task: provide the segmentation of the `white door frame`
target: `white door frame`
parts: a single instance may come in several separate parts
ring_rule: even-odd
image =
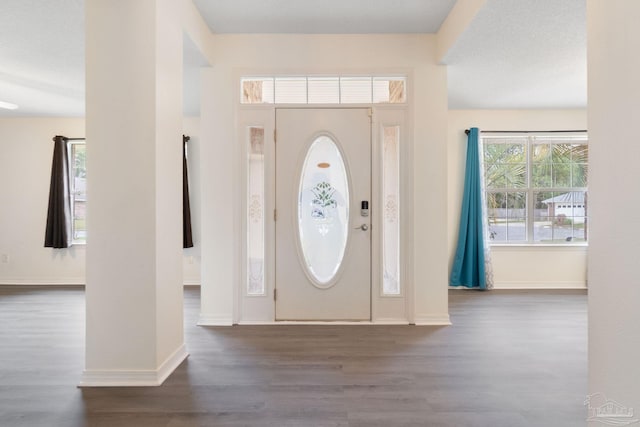
[[[239,147],[241,188],[238,201],[241,207],[241,238],[242,244],[239,280],[234,287],[234,310],[233,323],[244,324],[285,324],[290,322],[276,322],[274,297],[275,269],[275,223],[273,219],[275,192],[275,153],[274,136],[276,108],[318,109],[324,107],[333,109],[348,108],[371,108],[373,113],[372,128],[372,181],[371,222],[372,226],[371,321],[360,323],[405,324],[414,323],[413,251],[413,243],[409,225],[413,220],[413,165],[412,161],[413,144],[410,132],[408,106],[368,105],[346,105],[319,106],[315,105],[239,105],[237,109],[237,127],[235,140]],[[384,126],[400,126],[400,262],[401,294],[397,296],[382,296],[382,274],[380,270],[382,255],[381,239],[382,219],[380,215],[383,208],[380,198],[381,192],[381,131]],[[247,275],[247,167],[247,130],[249,126],[263,127],[265,137],[265,201],[264,205],[265,231],[265,294],[257,296],[249,296],[246,291]]]

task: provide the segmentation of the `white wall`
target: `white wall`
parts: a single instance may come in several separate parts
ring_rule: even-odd
[[[66,284],[85,285],[85,245],[75,245],[67,249],[44,248],[44,234],[48,201],[53,145],[52,136],[85,137],[85,118],[10,118],[0,120],[0,182],[11,183],[0,188],[0,197],[3,201],[0,211],[0,284],[16,285],[25,284],[50,285]],[[200,284],[200,227],[199,118],[186,116],[183,120],[183,131],[192,137],[190,143],[189,171],[194,248],[184,249],[183,276],[185,284]],[[9,255],[8,263],[2,263],[2,254]]]
[[[0,263],[0,284],[84,284],[84,246],[79,245],[70,249],[54,250],[43,246],[53,144],[51,138],[57,134],[73,137],[84,136],[84,118],[20,118],[0,120],[0,176],[4,182],[16,182],[20,185],[6,186],[0,190],[5,206],[0,212],[0,254],[9,254],[9,263]],[[459,210],[463,185],[466,139],[463,131],[472,125],[493,130],[542,129],[586,129],[586,112],[582,110],[561,110],[557,111],[531,110],[506,111],[486,110],[451,110],[448,114],[448,174],[449,188],[447,206],[448,212],[447,219],[449,268],[456,242]],[[586,248],[575,247],[565,248],[497,247],[493,252],[496,287],[583,287],[586,279]],[[194,241],[194,248],[184,250],[184,284],[200,284],[201,239],[200,232],[200,119],[191,117],[183,119],[183,132],[191,136],[189,144],[189,173]],[[536,267],[542,263],[550,268],[544,270]],[[15,159],[29,159],[29,161],[15,161]]]
[[[637,187],[640,182],[640,144],[636,127],[640,116],[640,57],[637,52],[640,45],[640,28],[637,23],[640,12],[640,3],[636,0],[587,0],[588,37],[588,115],[590,135],[590,213],[591,217],[589,267],[589,394],[601,393],[627,407],[635,409],[636,417],[640,408],[640,370],[637,365],[640,358],[640,277],[638,270],[640,247],[640,200]],[[596,407],[604,401],[600,399],[592,402]],[[625,193],[632,197],[619,197]]]
[[[84,118],[14,118],[0,120],[0,180],[3,184],[0,190],[0,254],[7,254],[10,260],[3,264],[0,256],[0,284],[85,284],[85,246],[77,245],[67,249],[44,248],[44,238],[49,192],[53,146],[52,137],[56,135],[71,137],[85,137]]]
[[[235,110],[237,106],[239,90],[238,76],[244,73],[286,74],[409,73],[409,101],[412,105],[413,121],[410,126],[413,143],[414,186],[413,191],[413,210],[421,215],[409,225],[412,241],[408,242],[416,259],[407,279],[414,287],[415,298],[414,319],[419,323],[448,322],[446,254],[441,248],[446,246],[446,209],[432,209],[431,206],[446,206],[446,135],[447,104],[446,69],[435,62],[435,36],[429,35],[213,35],[215,65],[202,79],[206,89],[201,110],[202,136],[208,143],[202,145],[202,163],[217,166],[203,169],[202,182],[208,183],[203,188],[203,232],[202,323],[231,323],[234,315],[233,287],[240,279],[240,246],[236,242],[240,232],[239,214],[241,202],[232,185],[219,185],[225,182],[241,182],[239,156],[235,142]]]
[[[464,131],[471,127],[489,130],[574,130],[587,129],[587,110],[450,110],[448,117],[448,178],[449,184],[448,195],[448,240],[449,270],[455,253],[457,240],[460,210],[464,184],[465,159],[467,138]],[[491,253],[494,271],[495,288],[586,288],[586,278],[587,248],[583,246],[551,247],[537,247],[529,245],[520,247],[494,246]]]

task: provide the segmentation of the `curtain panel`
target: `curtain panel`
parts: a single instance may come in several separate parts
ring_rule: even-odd
[[[54,147],[51,174],[49,198],[44,246],[54,248],[67,248],[71,246],[72,240],[71,208],[69,162],[67,138],[60,136],[53,137]]]
[[[187,155],[186,145],[190,138],[191,137],[183,135],[183,248],[190,248],[194,246],[193,242],[192,231],[190,207],[190,202],[188,178]]]
[[[464,191],[460,219],[458,242],[450,277],[450,286],[460,286],[485,290],[493,288],[493,282],[487,233],[486,206],[484,198],[483,171],[481,141],[479,137],[479,128],[470,128],[468,136]]]

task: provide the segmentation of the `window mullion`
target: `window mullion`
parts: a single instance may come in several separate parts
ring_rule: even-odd
[[[527,234],[526,239],[527,243],[533,243],[534,224],[535,216],[535,204],[532,187],[533,181],[532,173],[533,167],[533,154],[532,156],[533,150],[532,137],[527,138],[526,153],[527,177],[527,217],[526,222]]]

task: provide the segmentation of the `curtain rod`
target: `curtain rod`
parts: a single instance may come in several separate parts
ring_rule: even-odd
[[[519,130],[510,131],[500,130],[481,130],[481,133],[584,133],[588,130],[551,130],[543,131],[535,130],[537,131]],[[469,134],[470,130],[466,129],[465,134]]]
[[[69,138],[64,136],[58,135],[57,135],[52,139],[55,143],[56,139],[61,138],[67,141],[85,140],[85,138]]]
[[[185,143],[190,141],[190,136],[186,135],[183,134],[183,142],[185,142]]]

